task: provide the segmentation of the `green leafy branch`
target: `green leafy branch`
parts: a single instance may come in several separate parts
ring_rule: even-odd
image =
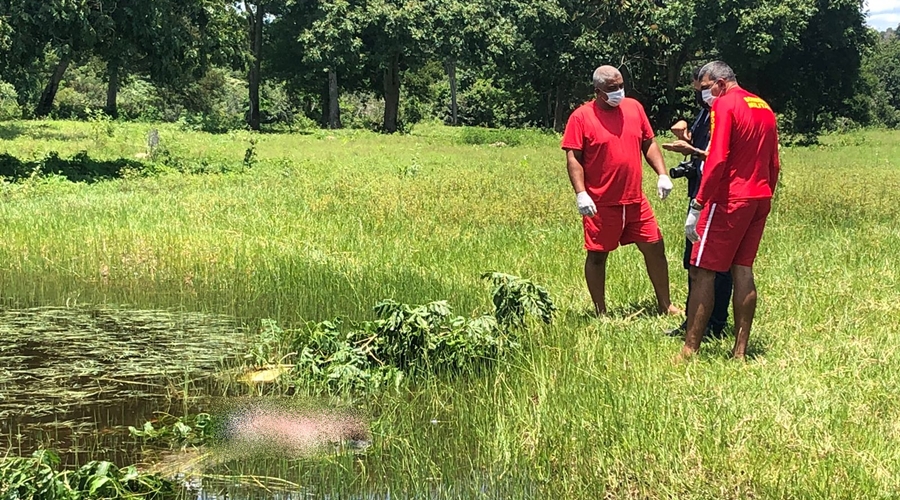
[[[108,498],[134,499],[139,498],[176,498],[181,489],[173,482],[157,475],[140,472],[133,466],[120,468],[107,461],[92,461],[73,471],[60,471],[60,457],[54,452],[47,450],[38,450],[30,457],[17,457],[0,459],[0,498],[9,499],[73,500]]]
[[[502,273],[486,273],[483,277],[493,283],[494,314],[471,318],[455,315],[447,301],[436,301],[419,305],[409,305],[390,300],[379,302],[374,309],[378,319],[374,321],[348,322],[338,319],[311,324],[296,330],[283,330],[270,320],[263,321],[258,342],[251,349],[247,357],[260,365],[280,364],[286,356],[295,356],[291,374],[294,381],[325,392],[367,392],[388,386],[398,387],[407,375],[426,374],[450,371],[460,372],[500,358],[509,352],[520,348],[519,336],[526,325],[526,317],[532,315],[547,323],[551,322],[556,309],[547,291],[529,280]]]

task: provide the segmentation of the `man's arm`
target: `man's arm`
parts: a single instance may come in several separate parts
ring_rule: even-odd
[[[582,150],[566,149],[567,169],[570,181],[576,194],[576,204],[581,215],[589,217],[593,217],[597,211],[594,201],[586,191],[584,179],[584,169],[582,163]]]
[[[695,155],[701,159],[706,160],[708,156],[708,151],[699,149],[695,147],[687,141],[683,140],[676,140],[675,142],[663,144],[661,148],[671,151],[682,154],[686,156],[691,155]]]
[[[779,179],[780,173],[780,165],[779,144],[776,135],[776,144],[774,149],[772,161],[771,165],[772,171],[770,174],[770,187],[773,194],[774,195]]]
[[[657,188],[658,196],[662,199],[666,199],[674,187],[667,173],[661,150],[653,138],[645,140],[642,145],[644,155],[650,165],[658,175]]]
[[[584,181],[584,170],[581,162],[582,160],[582,151],[570,149],[566,149],[567,170],[570,181],[576,194],[581,192],[586,191]]]
[[[653,138],[643,141],[642,146],[643,153],[648,163],[658,175],[667,175],[667,172],[661,150]]]

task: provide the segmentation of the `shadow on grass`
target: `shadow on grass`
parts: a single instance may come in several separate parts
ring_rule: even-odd
[[[732,359],[732,352],[735,341],[735,335],[732,326],[728,326],[721,336],[714,337],[707,335],[704,336],[701,349],[707,351],[710,357]],[[748,361],[751,361],[764,358],[768,351],[768,342],[766,338],[762,337],[754,337],[751,331],[751,335],[744,358]]]
[[[41,160],[25,161],[6,153],[0,155],[0,176],[15,181],[29,178],[35,175],[58,175],[74,182],[94,182],[120,178],[125,171],[142,172],[148,171],[151,167],[138,161],[122,158],[110,160],[99,160],[91,158],[85,150],[69,158],[62,158],[55,152],[50,152]]]
[[[656,306],[655,302],[649,300],[610,308],[605,315],[600,315],[596,313],[592,307],[588,306],[581,309],[568,311],[565,315],[566,318],[574,320],[580,323],[587,323],[604,317],[609,319],[629,321],[635,319],[641,319],[651,317],[660,317],[664,316],[656,312]],[[683,317],[672,317],[673,323],[673,328],[677,326],[678,322],[683,321]]]
[[[9,141],[14,140],[20,136],[25,135],[27,131],[27,129],[17,124],[7,123],[0,123],[0,139]]]

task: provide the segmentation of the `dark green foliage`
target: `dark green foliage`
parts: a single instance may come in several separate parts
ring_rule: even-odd
[[[130,425],[128,428],[130,435],[141,439],[145,442],[160,442],[178,446],[197,446],[222,439],[225,421],[223,417],[214,417],[206,413],[176,417],[166,414],[159,417],[153,422],[147,421],[140,430]]]
[[[43,159],[32,161],[23,161],[7,153],[0,154],[0,176],[12,181],[17,181],[36,176],[58,175],[74,182],[92,182],[120,178],[125,172],[144,173],[152,171],[152,166],[133,160],[122,158],[111,160],[97,160],[90,157],[85,150],[67,159],[61,158],[57,152],[49,152]]]
[[[295,330],[283,330],[270,320],[264,322],[256,345],[248,356],[259,365],[279,363],[286,357],[285,352],[295,356],[292,376],[297,383],[310,387],[313,391],[336,392],[368,392],[399,384],[407,376],[475,371],[486,362],[499,359],[520,347],[520,336],[528,315],[534,315],[547,324],[551,321],[555,308],[546,290],[525,279],[498,273],[485,274],[493,283],[495,314],[469,318],[454,315],[447,301],[437,301],[415,306],[387,300],[375,305],[376,321],[346,322],[339,319],[311,324]]]
[[[410,130],[416,122],[432,119],[473,126],[563,128],[572,109],[591,98],[591,72],[602,63],[621,67],[629,95],[641,101],[656,129],[666,130],[675,119],[691,115],[695,108],[688,85],[691,67],[719,58],[733,65],[741,84],[768,100],[782,117],[783,132],[811,138],[820,130],[843,130],[872,123],[893,125],[899,122],[892,70],[898,66],[889,43],[876,44],[877,33],[865,27],[864,3],[857,0],[773,0],[695,1],[565,2],[561,0],[474,0],[469,2],[407,1],[218,2],[207,0],[143,2],[86,2],[19,0],[0,5],[0,78],[16,88],[1,91],[0,102],[18,99],[17,107],[4,104],[0,116],[44,114],[85,119],[88,107],[127,119],[182,121],[186,127],[217,132],[257,125],[294,128],[310,126],[375,128],[389,132]],[[64,74],[53,108],[41,97],[57,68]],[[250,48],[248,32],[263,35]],[[248,85],[248,68],[258,84]],[[455,119],[451,89],[455,89]],[[894,35],[880,36],[887,43]]]
[[[895,34],[878,40],[873,49],[866,57],[864,65],[864,73],[866,77],[860,97],[868,100],[874,120],[889,127],[900,127],[900,39]]]
[[[512,327],[522,327],[528,314],[539,318],[545,323],[549,324],[556,310],[547,290],[527,280],[507,274],[495,272],[482,274],[482,279],[490,280],[494,287],[492,293],[495,310],[494,315],[501,325]]]
[[[155,475],[140,472],[133,466],[119,468],[108,461],[91,461],[74,471],[59,471],[60,458],[50,450],[39,450],[30,457],[0,458],[0,498],[7,500],[78,500],[116,498],[129,499],[164,499],[179,498],[183,492],[175,483]]]

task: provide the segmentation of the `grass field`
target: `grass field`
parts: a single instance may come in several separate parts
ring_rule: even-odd
[[[783,176],[756,267],[760,301],[747,363],[729,362],[730,340],[706,342],[697,361],[681,365],[671,363],[681,343],[661,333],[679,321],[655,316],[652,290],[639,253],[629,246],[610,256],[607,289],[610,317],[592,319],[583,274],[581,229],[557,136],[529,131],[494,133],[419,124],[410,135],[386,136],[345,130],[290,135],[235,133],[220,136],[183,131],[167,125],[113,124],[110,130],[75,122],[8,122],[0,125],[0,150],[22,159],[36,159],[53,150],[66,157],[86,149],[94,159],[131,158],[146,152],[147,131],[159,126],[162,147],[185,163],[224,168],[228,172],[191,175],[173,172],[86,184],[50,177],[0,185],[0,292],[5,308],[74,304],[110,305],[234,315],[249,325],[270,317],[285,325],[336,317],[371,319],[373,304],[386,297],[413,304],[446,298],[463,316],[491,310],[483,271],[494,270],[529,278],[548,288],[561,312],[553,326],[531,331],[525,350],[487,373],[416,382],[403,394],[387,394],[361,403],[374,417],[374,444],[364,455],[268,464],[269,473],[321,493],[384,495],[394,498],[893,498],[900,496],[900,234],[900,132],[872,131],[824,137],[820,146],[782,149]],[[679,180],[669,201],[650,198],[666,238],[674,300],[684,303],[686,273],[681,267],[685,184]],[[257,140],[252,168],[242,163],[252,137]],[[656,192],[647,169],[644,192]]]

